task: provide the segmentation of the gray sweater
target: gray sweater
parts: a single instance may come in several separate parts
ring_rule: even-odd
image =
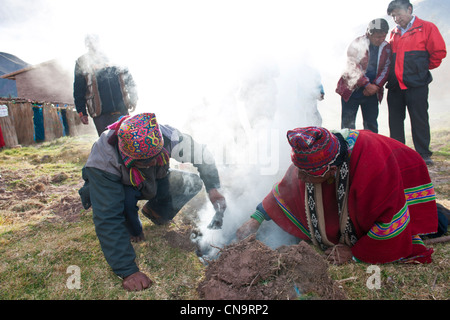
[[[130,185],[129,172],[122,160],[118,150],[117,144],[111,145],[108,141],[113,134],[112,129],[104,132],[94,144],[88,159],[83,170],[83,177],[87,182],[93,213],[93,218],[97,235],[106,260],[117,275],[123,278],[139,270],[135,262],[135,253],[130,241],[129,235],[124,222],[124,185]],[[160,125],[164,140],[164,148],[168,151],[172,158],[180,162],[188,162],[193,164],[197,169],[207,191],[213,188],[220,188],[220,183],[218,172],[213,157],[204,145],[196,143],[189,135],[180,133],[177,129],[168,126]]]

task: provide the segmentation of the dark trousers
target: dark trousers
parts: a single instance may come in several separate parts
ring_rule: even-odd
[[[342,106],[341,121],[341,128],[345,128],[356,129],[355,125],[357,113],[360,106],[361,106],[361,109],[363,121],[363,128],[371,131],[378,134],[378,125],[377,120],[379,112],[379,108],[377,96],[376,94],[371,96],[360,96],[356,97],[352,96],[350,98],[347,102],[343,99],[341,99]]]
[[[399,141],[405,144],[405,136],[404,121],[406,117],[406,108],[407,108],[411,123],[411,127],[412,137],[415,149],[422,157],[428,157],[432,155],[432,153],[429,148],[430,142],[430,130],[428,110],[428,96],[429,90],[428,85],[419,87],[402,90],[399,88],[393,89],[389,89],[387,97],[389,116],[389,121],[390,137]]]
[[[193,198],[203,187],[203,182],[197,174],[171,169],[168,175],[162,179],[156,180],[157,186],[157,191],[155,197],[149,200],[145,205],[149,207],[161,217],[161,221],[168,221],[172,220],[185,204]],[[125,194],[125,203],[124,212],[126,219],[127,227],[130,233],[135,236],[142,232],[142,225],[138,213],[137,200],[145,200],[142,196],[141,192],[130,186],[124,186]]]
[[[171,169],[167,177],[163,179],[158,180],[158,186],[156,196],[148,201],[145,205],[157,214],[160,218],[160,222],[172,220],[185,204],[193,198],[203,187],[203,183],[200,177],[196,174],[178,170]]]
[[[117,113],[107,114],[101,114],[100,116],[93,118],[93,120],[99,137],[106,129],[107,127],[108,126],[117,121],[121,116],[126,115],[119,112],[115,112]]]

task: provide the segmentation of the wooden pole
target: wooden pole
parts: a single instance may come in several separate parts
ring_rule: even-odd
[[[425,245],[426,244],[430,244],[441,243],[450,241],[450,236],[442,236],[440,237],[429,239],[424,240]]]

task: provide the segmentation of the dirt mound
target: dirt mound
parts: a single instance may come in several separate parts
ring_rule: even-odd
[[[327,270],[328,266],[324,259],[307,244],[303,242],[297,245],[285,246],[273,250],[252,236],[238,243],[230,245],[222,250],[218,259],[211,262],[207,268],[204,280],[199,284],[198,289],[201,298],[209,300],[259,300],[312,299],[324,299],[328,300],[347,299],[344,293],[330,278]]]
[[[184,226],[186,227],[182,228],[179,228],[177,231],[173,230],[167,231],[163,236],[168,242],[169,246],[173,248],[179,248],[186,251],[195,251],[197,248],[196,244],[191,241],[190,236],[192,232],[192,228]]]

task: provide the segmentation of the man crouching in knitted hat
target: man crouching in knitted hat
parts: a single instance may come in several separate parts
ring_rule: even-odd
[[[141,272],[135,262],[135,252],[130,241],[139,241],[144,239],[142,227],[138,214],[137,202],[144,199],[149,200],[143,207],[142,213],[156,224],[165,224],[172,220],[182,207],[199,192],[204,184],[210,200],[216,210],[216,214],[210,224],[211,228],[221,228],[226,203],[225,198],[219,193],[220,183],[218,172],[212,156],[203,145],[199,145],[188,134],[183,134],[173,127],[158,124],[154,113],[143,113],[132,116],[124,116],[108,128],[93,145],[90,155],[83,169],[83,179],[87,182],[79,192],[85,209],[92,205],[95,229],[106,259],[114,272],[123,279],[123,288],[129,291],[142,290],[149,287],[152,283],[148,276]],[[170,157],[182,162],[192,162],[197,169],[200,175],[168,168]],[[193,150],[202,150],[203,161],[199,161],[197,151],[195,164]]]
[[[396,261],[430,263],[433,250],[426,248],[419,235],[436,233],[438,225],[438,217],[434,191],[425,162],[417,152],[393,139],[364,130],[359,131],[347,129],[332,133],[326,129],[317,127],[306,127],[288,131],[287,137],[292,149],[292,164],[281,181],[274,186],[272,190],[257,207],[256,212],[237,231],[237,238],[242,239],[258,230],[262,221],[271,219],[285,231],[303,240],[310,241],[324,251],[331,263],[341,264],[353,259],[373,264],[386,263]]]

